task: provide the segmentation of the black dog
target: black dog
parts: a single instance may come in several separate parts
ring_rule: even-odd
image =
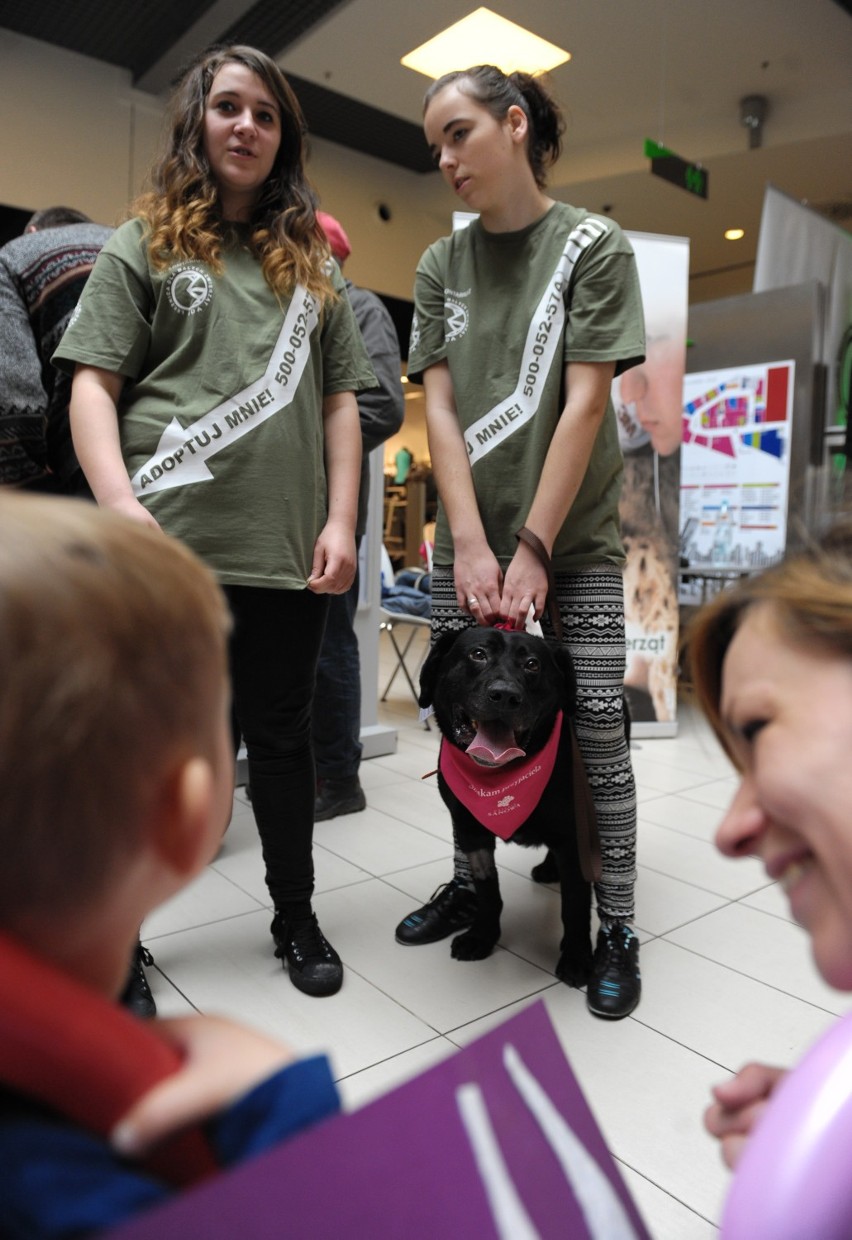
[[[582,850],[578,843],[578,793],[584,805],[590,801],[571,723],[576,707],[576,681],[570,653],[562,643],[526,634],[479,627],[439,637],[421,670],[420,706],[432,706],[443,738],[438,787],[451,814],[459,845],[470,860],[479,906],[472,926],[452,941],[452,956],[465,960],[484,959],[499,941],[502,903],[494,857],[496,833],[524,846],[547,845],[557,864],[561,888],[563,933],[556,976],[571,986],[584,986],[591,972],[591,877],[599,877],[591,858],[594,850],[588,839]],[[580,827],[595,840],[593,812],[580,810]],[[553,734],[560,710],[563,714],[558,744]]]

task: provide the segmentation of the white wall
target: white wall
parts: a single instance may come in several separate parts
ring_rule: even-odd
[[[323,208],[339,219],[349,235],[353,251],[346,264],[346,275],[356,283],[399,298],[411,299],[416,264],[424,249],[438,237],[450,232],[453,203],[450,193],[438,176],[413,173],[382,161],[318,139],[312,139],[308,167],[309,176],[320,194]],[[391,208],[391,219],[386,223],[379,218],[377,205],[381,202]]]
[[[127,71],[5,31],[0,31],[0,80],[3,84],[5,122],[0,129],[0,203],[29,210],[62,203],[84,211],[99,222],[110,224],[118,219],[139,182],[160,128],[161,106],[156,99],[133,91]]]

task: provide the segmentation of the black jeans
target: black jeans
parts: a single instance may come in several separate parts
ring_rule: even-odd
[[[359,575],[357,571],[352,586],[342,595],[330,596],[327,620],[317,671],[312,734],[317,774],[320,779],[341,780],[358,777],[362,750],[360,739],[361,717],[361,681],[359,648],[354,626],[359,594]]]
[[[235,621],[230,643],[234,741],[236,748],[241,735],[246,745],[252,806],[261,841],[269,891],[276,909],[296,909],[309,905],[313,891],[312,837],[316,783],[311,740],[311,716],[316,670],[329,599],[306,591],[226,585],[225,592]]]

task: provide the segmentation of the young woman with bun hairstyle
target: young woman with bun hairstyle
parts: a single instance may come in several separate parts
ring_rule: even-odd
[[[439,78],[425,97],[424,129],[435,163],[463,209],[478,218],[428,247],[418,266],[408,375],[424,384],[432,464],[440,497],[433,570],[433,634],[502,621],[523,630],[530,612],[553,634],[545,603],[549,587],[545,559],[552,565],[564,640],[573,654],[578,678],[577,732],[597,811],[604,869],[595,893],[601,923],[588,990],[588,1006],[595,1015],[616,1019],[630,1014],[640,999],[637,938],[630,927],[635,879],[635,789],[622,712],[625,651],[622,574],[624,555],[617,523],[622,464],[610,391],[612,378],[644,358],[644,326],[635,257],[616,222],[555,200],[546,193],[546,174],[560,155],[565,122],[541,78],[480,64]],[[475,909],[472,875],[457,848],[454,880],[397,927],[397,941],[413,944],[435,941],[472,923]]]

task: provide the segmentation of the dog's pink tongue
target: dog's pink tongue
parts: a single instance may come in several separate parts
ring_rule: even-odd
[[[474,739],[467,748],[467,754],[481,762],[496,766],[501,766],[516,758],[525,757],[525,751],[514,744],[514,735],[510,729],[493,724],[480,726]]]

